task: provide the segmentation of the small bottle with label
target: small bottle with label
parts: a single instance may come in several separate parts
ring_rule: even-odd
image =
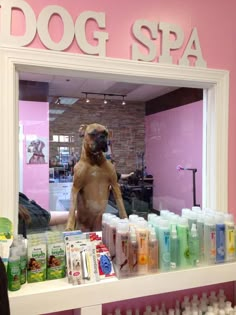
[[[150,228],[149,232],[148,245],[148,272],[152,273],[158,271],[158,242],[156,236],[155,230],[154,228]]]
[[[117,224],[116,241],[116,247],[115,245],[116,251],[115,250],[116,260],[116,265],[118,269],[117,272],[119,277],[123,277],[128,276],[129,272],[128,259],[128,244],[129,230],[129,226],[128,222],[124,220],[120,220]]]
[[[138,246],[136,232],[134,227],[131,227],[130,229],[128,243],[128,259],[129,271],[130,275],[133,275],[137,273],[138,263]]]
[[[215,219],[213,215],[208,215],[205,217],[204,224],[204,255],[205,263],[209,265],[210,264],[215,264],[216,260],[216,228]]]
[[[224,215],[219,213],[216,213],[215,217],[216,227],[216,263],[221,263],[225,262],[225,228],[224,219]]]
[[[170,230],[168,221],[164,219],[161,219],[159,223],[158,235],[159,245],[159,267],[161,271],[168,271],[170,268]]]
[[[147,221],[143,220],[139,220],[136,224],[136,231],[138,247],[138,273],[141,274],[147,274],[148,270],[148,225]]]
[[[11,247],[10,250],[10,254],[7,267],[8,287],[9,290],[12,291],[16,291],[20,289],[21,287],[21,275],[20,260],[20,256],[18,253],[18,248],[16,247]]]
[[[225,257],[225,261],[227,261],[227,262],[235,260],[235,249],[234,226],[234,222],[233,215],[231,214],[225,214],[225,222],[224,220],[225,226],[225,242],[226,246]]]
[[[176,225],[173,224],[171,227],[170,242],[170,268],[171,270],[175,270],[179,265],[179,239],[177,234]]]
[[[190,262],[192,266],[198,266],[199,264],[199,259],[200,255],[199,250],[199,239],[197,230],[196,225],[195,223],[192,223],[192,225],[189,237],[189,250]]]

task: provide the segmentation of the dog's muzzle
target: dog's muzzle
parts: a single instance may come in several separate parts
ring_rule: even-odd
[[[106,151],[108,151],[107,138],[100,136],[101,137],[97,137],[96,141],[95,139],[95,143],[96,151],[108,152]]]

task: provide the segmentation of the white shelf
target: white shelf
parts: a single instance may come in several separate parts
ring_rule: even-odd
[[[54,280],[30,284],[25,284],[19,291],[13,292],[9,292],[11,311],[11,315],[19,315],[19,309],[21,314],[28,315],[35,315],[70,309],[76,309],[80,308],[87,314],[86,310],[94,307],[100,309],[99,305],[111,302],[152,295],[176,291],[203,286],[233,281],[236,281],[236,262],[218,265],[208,266],[170,272],[161,273],[143,276],[133,277],[119,280],[116,278],[105,280],[92,284],[77,286],[73,286],[67,283],[67,279]]]

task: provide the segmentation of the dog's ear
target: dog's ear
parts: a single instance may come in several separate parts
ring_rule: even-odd
[[[78,131],[80,137],[83,138],[85,133],[86,127],[87,129],[87,124],[81,124]]]

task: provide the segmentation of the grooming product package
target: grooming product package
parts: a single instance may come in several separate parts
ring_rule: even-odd
[[[111,258],[110,253],[106,246],[104,245],[97,245],[96,248],[97,262],[98,266],[99,276],[100,280],[103,280],[107,278],[115,277],[116,275]]]
[[[46,271],[47,263],[46,265],[47,257],[47,252],[46,239],[44,233],[37,233],[39,234],[34,234],[28,235],[28,241],[27,262],[27,281],[28,283],[44,281],[46,280]]]
[[[67,261],[67,267],[68,281],[74,285],[77,285],[99,281],[99,276],[97,263],[96,248],[95,244],[87,240],[79,240],[75,241],[74,240],[70,241],[67,241],[66,245]]]
[[[48,280],[64,278],[66,274],[65,252],[65,245],[62,234],[60,232],[54,231],[56,232],[47,232],[47,278]]]

